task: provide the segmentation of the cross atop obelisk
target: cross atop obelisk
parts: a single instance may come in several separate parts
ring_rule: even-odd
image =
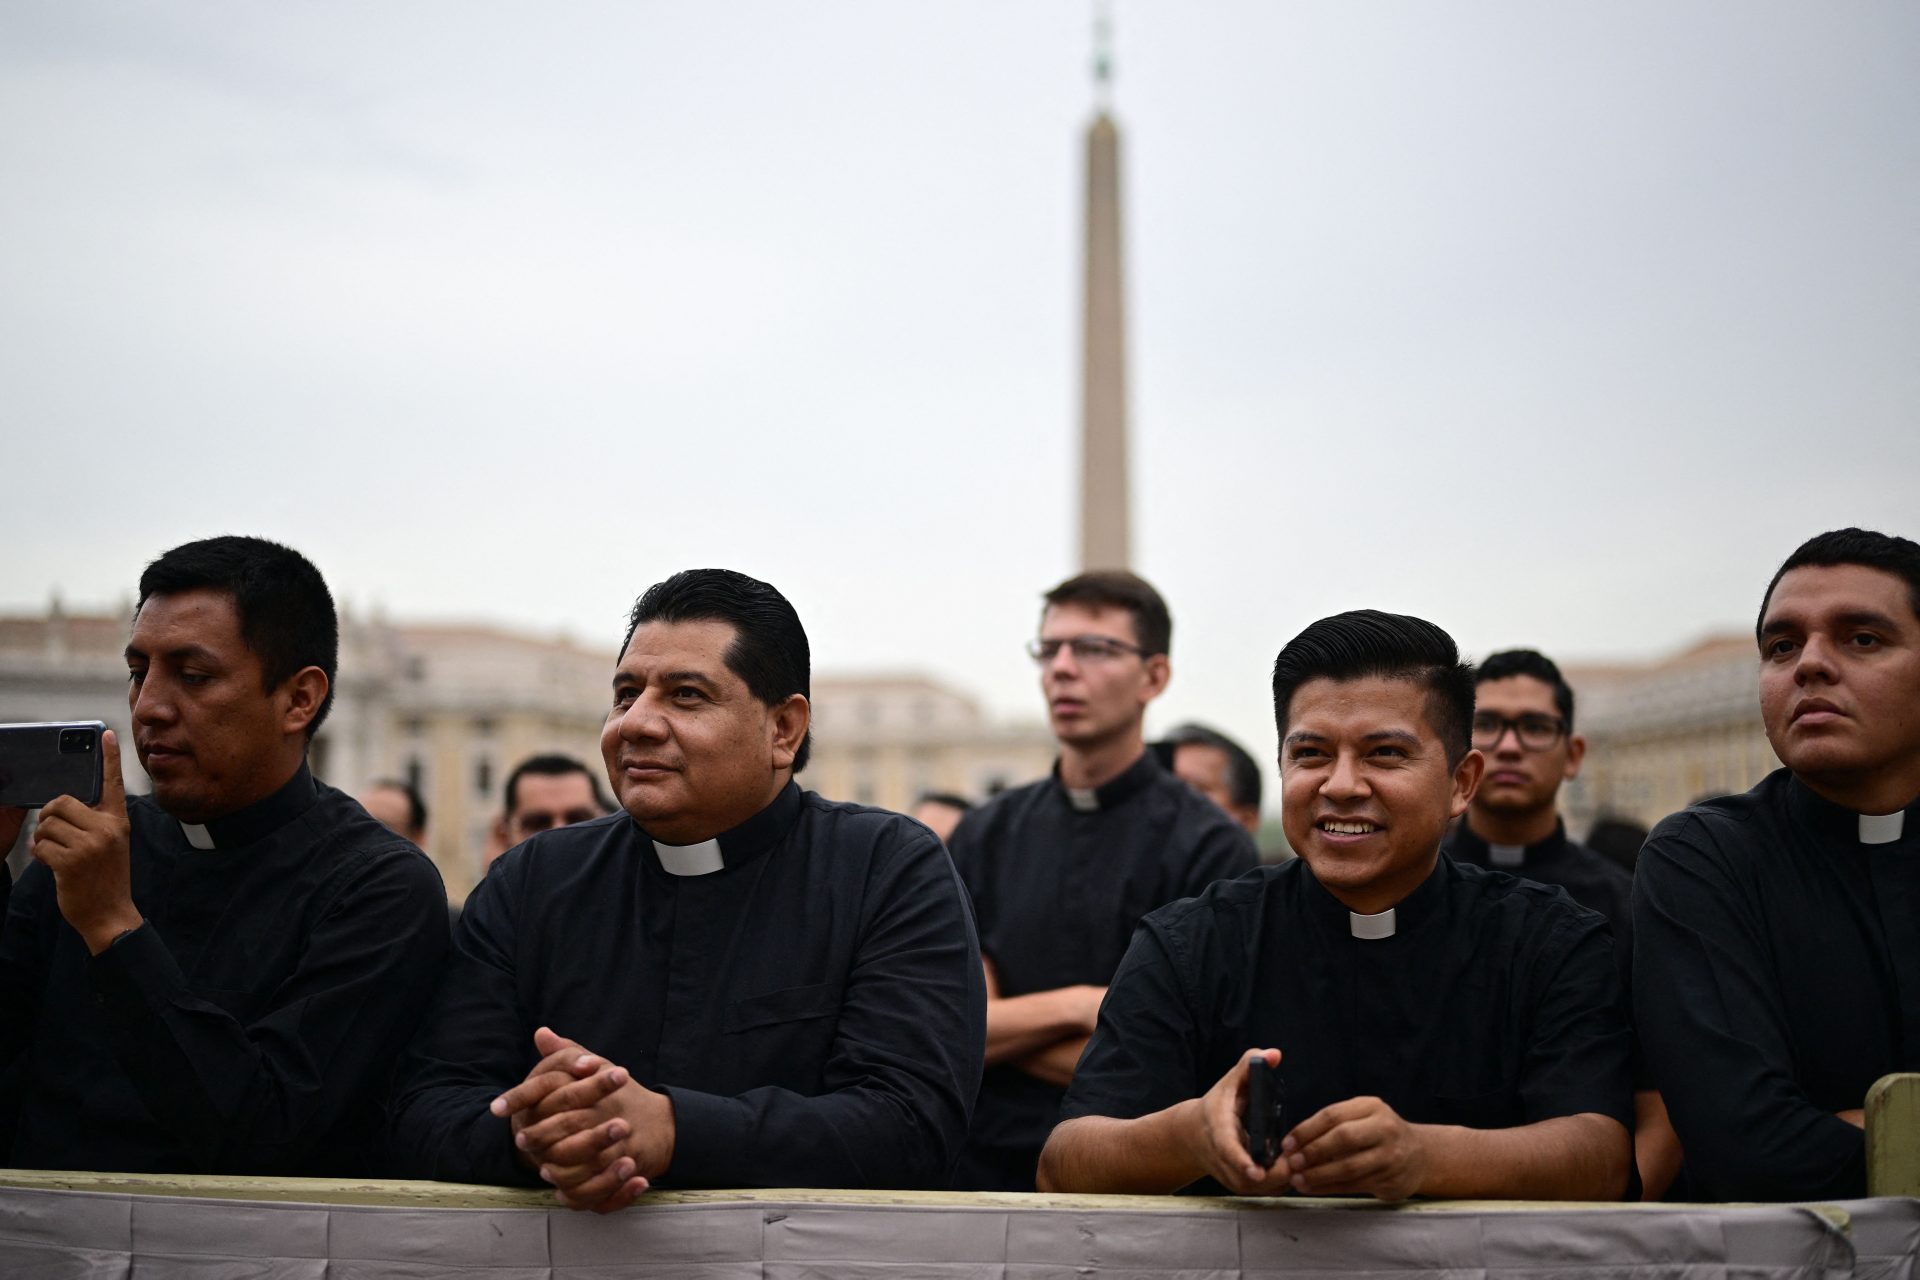
[[[1119,185],[1119,142],[1117,129],[1108,111],[1112,70],[1109,17],[1104,2],[1096,9],[1094,70],[1097,110],[1087,134],[1087,189],[1084,276],[1080,545],[1081,569],[1129,568],[1130,553],[1125,340]]]

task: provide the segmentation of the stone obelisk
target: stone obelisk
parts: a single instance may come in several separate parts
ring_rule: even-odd
[[[1087,133],[1087,174],[1084,279],[1081,463],[1080,564],[1082,569],[1117,569],[1130,567],[1130,506],[1127,428],[1126,359],[1119,181],[1119,135],[1107,105],[1111,71],[1104,11],[1097,21],[1096,84],[1099,106]]]

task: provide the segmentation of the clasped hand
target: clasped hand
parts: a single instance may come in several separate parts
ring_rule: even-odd
[[[509,1119],[517,1156],[555,1188],[558,1200],[567,1207],[605,1213],[630,1205],[671,1163],[674,1140],[673,1112],[668,1098],[635,1082],[625,1070],[544,1027],[534,1033],[535,1048],[543,1055],[522,1082],[491,1102],[492,1113]]]
[[[1266,1048],[1245,1054],[1200,1100],[1192,1142],[1194,1156],[1210,1175],[1237,1195],[1278,1195],[1290,1189],[1305,1195],[1371,1194],[1383,1200],[1401,1200],[1417,1193],[1428,1172],[1429,1157],[1424,1126],[1411,1125],[1379,1097],[1358,1097],[1328,1106],[1296,1125],[1282,1141],[1280,1155],[1271,1168],[1262,1168],[1246,1151],[1243,1122],[1248,1061],[1263,1055],[1271,1066],[1279,1066],[1281,1052]]]

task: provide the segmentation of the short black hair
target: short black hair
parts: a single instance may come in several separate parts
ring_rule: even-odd
[[[969,812],[975,807],[971,801],[958,794],[946,792],[924,792],[914,802],[914,808],[927,804],[938,804],[963,813]]]
[[[1474,668],[1460,660],[1457,645],[1443,629],[1421,618],[1367,609],[1352,611],[1317,620],[1292,639],[1278,654],[1273,671],[1274,710],[1280,738],[1285,739],[1291,700],[1298,688],[1312,679],[1354,680],[1368,677],[1403,678],[1426,687],[1429,722],[1444,746],[1450,766],[1457,764],[1471,748],[1471,724],[1474,707]]]
[[[1574,726],[1575,694],[1556,664],[1550,659],[1532,649],[1514,649],[1498,652],[1484,659],[1475,670],[1475,685],[1516,676],[1531,677],[1552,688],[1554,701],[1563,722],[1564,731],[1571,736]]]
[[[428,821],[428,809],[418,791],[411,785],[404,781],[393,779],[379,779],[374,782],[371,789],[384,789],[396,791],[402,794],[408,805],[408,830],[413,831],[424,831]]]
[[[603,814],[612,813],[615,806],[602,792],[597,775],[582,761],[560,754],[539,754],[523,760],[509,773],[503,788],[503,803],[506,816],[511,819],[517,807],[517,786],[520,779],[527,775],[559,777],[577,773],[587,778],[595,804]]]
[[[1176,747],[1183,745],[1202,745],[1220,750],[1227,760],[1229,790],[1234,804],[1258,809],[1262,800],[1263,783],[1258,765],[1252,756],[1238,743],[1217,730],[1194,722],[1175,727],[1167,734],[1166,741]]]
[[[1903,579],[1908,586],[1911,606],[1916,616],[1920,616],[1920,544],[1903,537],[1852,527],[1820,533],[1802,543],[1781,565],[1767,586],[1755,625],[1755,636],[1758,643],[1773,592],[1784,575],[1794,569],[1808,566],[1825,567],[1845,565],[1858,565],[1885,571]]]
[[[1172,623],[1167,605],[1155,588],[1135,574],[1122,570],[1088,571],[1067,579],[1046,593],[1043,598],[1047,607],[1068,604],[1125,609],[1131,616],[1138,644],[1145,656],[1170,654]]]
[[[327,693],[306,731],[310,741],[325,719],[333,702],[338,660],[338,626],[333,599],[318,569],[298,552],[274,542],[254,537],[226,535],[178,545],[148,564],[140,577],[135,617],[150,598],[207,589],[225,593],[233,600],[244,643],[261,662],[265,691],[270,692],[302,669],[317,666],[327,677]]]
[[[810,699],[810,649],[804,629],[791,603],[773,586],[737,571],[709,568],[684,570],[649,588],[633,606],[620,652],[623,657],[637,627],[647,622],[675,623],[719,620],[734,626],[736,635],[724,658],[727,668],[745,682],[753,696],[771,709],[795,694]],[[810,725],[791,766],[795,775],[804,769],[810,754],[811,729]]]

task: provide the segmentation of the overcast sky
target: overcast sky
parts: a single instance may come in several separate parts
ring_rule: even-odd
[[[1040,713],[1026,658],[1039,592],[1074,569],[1082,141],[1091,110],[1089,5],[1028,0],[778,4],[8,3],[0,8],[0,610],[113,605],[158,550],[212,532],[259,532],[309,553],[345,602],[406,619],[481,619],[613,644],[633,596],[677,568],[724,564],[776,582],[801,610],[820,670],[916,669],[950,679],[1004,713]],[[1522,642],[1568,659],[1654,656],[1750,618],[1770,569],[1805,535],[1849,522],[1920,536],[1920,4],[1827,2],[1183,3],[1118,5],[1114,109],[1123,131],[1137,565],[1171,600],[1177,677],[1150,724],[1210,719],[1272,759],[1265,675],[1280,644],[1318,615],[1368,605],[1432,617],[1475,655]]]

